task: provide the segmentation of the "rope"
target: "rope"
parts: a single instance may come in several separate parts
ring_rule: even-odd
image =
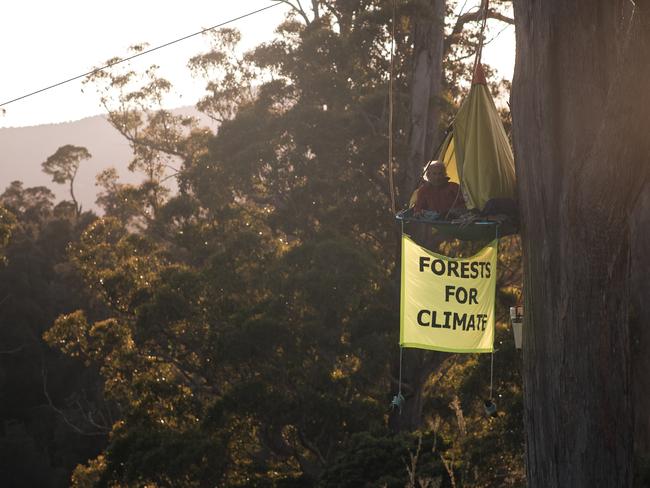
[[[454,200],[451,207],[450,207],[445,216],[445,220],[447,220],[450,213],[455,206],[462,192],[462,188],[464,179],[465,163],[462,167],[462,171],[458,172],[458,163],[459,147],[455,141],[455,146],[454,150],[456,154],[455,156],[456,160],[456,169],[458,176],[459,181],[458,184],[458,189]],[[463,148],[467,146],[467,140],[470,134],[466,131],[462,146]],[[465,206],[468,204],[465,202]]]
[[[400,416],[402,411],[402,406],[405,400],[405,399],[402,393],[402,376],[403,354],[403,347],[400,343],[399,365],[398,384],[398,392],[393,398],[391,402],[391,409],[398,409]],[[404,236],[404,220],[401,223],[401,235]]]
[[[398,392],[393,398],[391,402],[391,409],[398,409],[400,416],[402,412],[402,406],[405,400],[405,398],[402,393],[402,374],[403,352],[403,348],[400,344],[399,367]]]
[[[404,353],[404,349],[400,344],[399,349],[399,382],[397,385],[397,398],[404,398],[402,395],[402,360]],[[400,409],[400,413],[402,413],[402,409]]]
[[[483,4],[483,14],[481,22],[479,41],[475,55],[474,65],[472,71],[472,78],[474,77],[477,67],[481,60],[483,47],[485,38],[485,32],[489,8],[489,0],[482,0]],[[462,170],[459,174],[459,186],[453,203],[445,216],[446,221],[448,218],[449,214],[456,204],[461,193],[462,189],[462,184],[464,177],[465,166],[464,164]],[[464,143],[470,134],[466,134]]]
[[[491,354],[490,375],[490,397],[489,395],[490,400],[493,400],[493,381],[494,361],[494,349]]]
[[[490,400],[493,400],[493,386],[494,364],[494,344],[493,345],[493,349],[491,353],[490,376]],[[497,256],[498,254],[498,240],[499,230],[499,226],[498,223],[495,227],[495,238],[497,241]],[[494,343],[494,338],[493,337],[493,341]]]
[[[461,175],[459,175],[459,180],[458,189],[454,200],[451,206],[445,215],[445,216],[444,220],[448,220],[449,214],[454,208],[455,207],[462,190],[461,186],[463,179],[465,166],[463,164],[463,171]],[[456,163],[457,165],[456,167],[458,168],[458,163]]]
[[[393,0],[392,5],[392,25],[390,55],[389,89],[389,102],[388,155],[389,182],[391,202],[391,210],[394,215],[396,212],[396,204],[393,169],[393,107],[394,103],[393,96],[394,72],[394,56],[395,34],[396,4],[396,0]]]
[[[477,45],[476,55],[472,72],[472,77],[476,70],[477,65],[480,63],[482,55],[482,50],[484,45],[485,37],[485,31],[486,27],[489,8],[489,0],[481,0],[484,2],[483,13],[483,17],[482,19],[478,47]]]

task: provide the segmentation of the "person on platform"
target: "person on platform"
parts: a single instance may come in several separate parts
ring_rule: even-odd
[[[449,181],[445,166],[442,162],[436,161],[432,161],[429,165],[426,171],[427,180],[418,188],[413,214],[417,216],[432,217],[445,220],[450,220],[463,213],[466,209],[460,186],[456,183]],[[432,215],[431,211],[438,215]]]

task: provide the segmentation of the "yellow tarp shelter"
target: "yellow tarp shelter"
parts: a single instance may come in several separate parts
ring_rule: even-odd
[[[478,62],[474,75],[470,91],[460,108],[442,145],[438,160],[444,162],[450,180],[460,184],[467,207],[482,210],[488,200],[494,198],[515,198],[515,174],[514,159],[510,144],[494,102],[487,86],[482,66]]]

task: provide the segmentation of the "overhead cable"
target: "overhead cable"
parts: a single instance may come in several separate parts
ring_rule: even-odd
[[[279,1],[270,5],[247,13],[202,30],[166,43],[137,53],[124,59],[120,59],[116,61],[82,74],[73,77],[10,100],[0,104],[1,107],[62,85],[81,78],[95,74],[106,69],[152,52],[158,50],[218,28],[261,12],[272,8],[283,3]]]

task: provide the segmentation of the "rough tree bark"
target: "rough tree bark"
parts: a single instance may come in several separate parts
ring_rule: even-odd
[[[629,312],[631,276],[630,257],[630,215],[648,175],[650,102],[647,84],[650,77],[650,8],[648,0],[579,0],[571,3],[563,0],[515,0],[517,55],[512,95],[513,131],[523,229],[526,311],[524,348],[525,421],[527,437],[527,473],[530,487],[558,487],[631,486],[633,422]]]
[[[641,459],[650,459],[650,391],[650,353],[650,302],[649,298],[650,282],[650,213],[650,184],[646,184],[638,204],[634,210],[632,217],[632,309],[630,329],[632,356],[632,382],[634,397],[633,402],[635,410],[634,441],[634,447],[635,455]]]
[[[441,98],[443,75],[444,29],[446,0],[430,0],[430,14],[414,19],[413,26],[413,40],[414,44],[412,81],[410,99],[410,126],[408,146],[409,152],[404,171],[404,181],[402,187],[406,192],[402,197],[403,203],[407,203],[411,193],[415,188],[421,175],[425,163],[434,157],[434,152],[440,137]]]

